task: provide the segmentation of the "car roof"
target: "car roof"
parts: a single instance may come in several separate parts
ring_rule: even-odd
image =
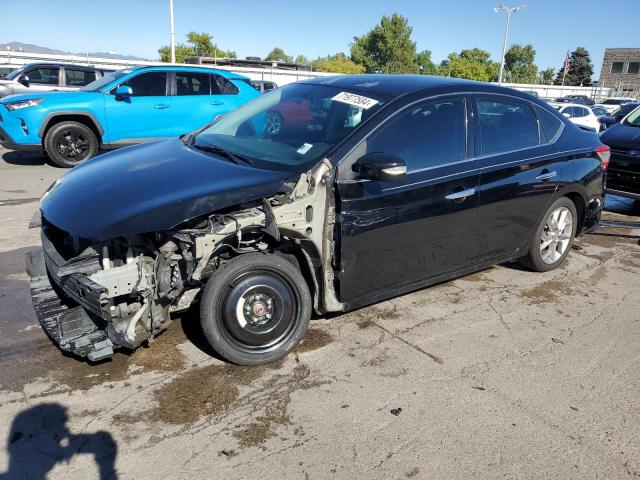
[[[452,87],[453,92],[456,87],[460,89],[472,87],[478,91],[501,93],[507,93],[514,96],[531,96],[513,89],[481,82],[447,77],[442,77],[427,75],[381,74],[356,74],[354,75],[344,75],[316,77],[298,83],[307,84],[324,85],[359,91],[365,93],[367,92],[394,97],[398,97],[411,92],[446,87]]]
[[[195,65],[165,64],[167,65],[141,66],[133,67],[126,69],[132,72],[145,70],[146,71],[181,71],[200,72],[205,71],[209,73],[214,73],[227,78],[236,79],[246,79],[247,77],[230,71],[211,68],[211,67]]]
[[[102,68],[90,65],[79,64],[56,62],[35,62],[33,63],[24,64],[18,67],[18,69],[29,67],[36,67],[41,66],[45,67],[58,66],[78,68],[95,69],[100,69]]]

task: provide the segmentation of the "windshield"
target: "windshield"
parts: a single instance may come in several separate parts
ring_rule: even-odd
[[[205,129],[193,139],[193,146],[217,147],[253,160],[260,167],[282,170],[291,170],[317,162],[333,147],[343,140],[382,107],[387,98],[376,94],[351,92],[331,86],[307,84],[293,84],[270,92],[246,104]]]
[[[85,91],[94,92],[99,90],[103,87],[120,78],[131,72],[131,70],[119,70],[121,71],[116,71],[97,79],[90,83],[79,89],[81,91]]]
[[[628,116],[624,122],[624,124],[629,126],[638,127],[640,126],[640,107],[638,107]]]
[[[17,78],[20,74],[22,74],[26,68],[26,66],[23,66],[23,67],[13,71],[8,74],[3,79],[10,80]]]

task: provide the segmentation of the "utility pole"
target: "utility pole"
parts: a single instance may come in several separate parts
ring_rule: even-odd
[[[504,37],[502,55],[501,60],[501,64],[499,74],[498,83],[502,83],[504,68],[506,51],[509,28],[511,15],[516,12],[523,9],[527,8],[529,6],[526,4],[515,7],[508,7],[502,4],[495,7],[494,10],[497,13],[503,11],[507,13],[507,18]]]
[[[169,0],[170,18],[170,25],[171,43],[170,47],[171,51],[171,63],[175,63],[175,38],[174,19],[174,15],[173,0]]]

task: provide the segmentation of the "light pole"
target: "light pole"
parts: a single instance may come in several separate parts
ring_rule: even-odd
[[[501,63],[499,74],[498,83],[502,83],[503,74],[504,68],[508,34],[511,15],[516,12],[524,9],[529,6],[526,4],[515,7],[508,7],[504,4],[500,4],[493,9],[497,13],[503,11],[507,13],[507,17],[506,26],[505,30]]]
[[[171,52],[171,63],[175,63],[175,38],[174,19],[174,15],[173,0],[169,0],[170,18],[170,26],[171,42],[170,46]]]

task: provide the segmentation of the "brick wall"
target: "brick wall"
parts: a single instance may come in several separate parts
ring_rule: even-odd
[[[629,88],[636,91],[640,89],[640,73],[632,74],[628,74],[627,70],[629,66],[629,62],[640,62],[640,48],[607,48],[605,52],[600,75],[600,83],[606,87],[614,87],[617,85],[622,84],[625,88]],[[611,73],[612,66],[614,62],[623,62],[623,69],[622,73]],[[622,94],[625,92],[619,92]]]

